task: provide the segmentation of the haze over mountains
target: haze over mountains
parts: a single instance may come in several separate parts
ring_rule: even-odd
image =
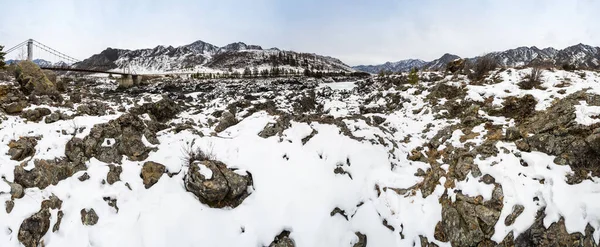
[[[161,72],[192,71],[236,70],[247,68],[266,68],[277,67],[296,70],[301,72],[305,69],[324,71],[342,71],[346,72],[354,71],[351,67],[335,58],[315,54],[281,50],[277,48],[264,49],[257,45],[248,45],[242,42],[232,43],[221,47],[199,40],[190,44],[177,47],[159,45],[154,48],[131,50],[109,48],[77,64],[75,66],[96,69],[115,69],[130,66],[137,71]]]
[[[594,68],[600,67],[600,48],[582,44],[578,44],[559,50],[552,47],[541,49],[534,46],[530,47],[520,47],[503,51],[494,52],[486,54],[496,59],[501,66],[511,67],[522,66],[540,63],[555,65],[559,66],[565,64],[573,65],[577,67]],[[382,70],[394,72],[406,72],[413,68],[432,70],[439,70],[444,68],[447,63],[461,57],[450,54],[444,54],[441,58],[428,62],[418,59],[408,59],[395,62],[389,62],[378,65],[364,65],[354,66],[353,68],[359,71],[373,73],[377,73]],[[468,60],[474,60],[478,57],[466,58]]]

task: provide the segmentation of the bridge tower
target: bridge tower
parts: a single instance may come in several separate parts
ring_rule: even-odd
[[[32,61],[33,59],[33,39],[28,39],[27,42],[27,59],[28,61]]]

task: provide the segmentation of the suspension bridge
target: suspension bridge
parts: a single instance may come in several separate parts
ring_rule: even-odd
[[[141,76],[131,69],[131,66],[126,65],[116,69],[110,69],[105,66],[101,66],[87,67],[81,64],[81,61],[77,59],[56,50],[33,39],[28,39],[3,52],[7,54],[20,52],[21,57],[14,60],[26,60],[35,62],[34,52],[35,50],[35,54],[43,54],[52,58],[53,58],[54,62],[38,62],[42,59],[37,60],[40,68],[46,70],[85,73],[98,74],[120,75],[121,77],[119,83],[124,86],[128,86],[139,83]]]

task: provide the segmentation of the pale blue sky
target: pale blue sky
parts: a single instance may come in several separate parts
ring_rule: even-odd
[[[154,47],[159,44],[177,46],[201,40],[220,46],[237,41],[258,45],[333,56],[351,65],[380,63],[410,58],[433,60],[447,52],[462,56],[476,56],[488,52],[523,46],[530,46],[562,48],[579,43],[600,46],[600,0],[478,0],[455,1],[441,0],[306,0],[302,1],[280,0],[120,0],[0,0],[0,44],[10,47],[30,37],[76,58],[83,59],[108,47],[133,49]]]

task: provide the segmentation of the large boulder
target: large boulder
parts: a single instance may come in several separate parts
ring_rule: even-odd
[[[216,133],[217,132],[220,132],[238,123],[238,122],[234,115],[231,113],[227,111],[226,111],[222,113],[222,114],[218,124],[215,128]]]
[[[144,184],[146,189],[152,187],[155,183],[159,182],[158,181],[165,172],[166,174],[166,168],[164,165],[154,162],[148,161],[150,162],[145,162],[142,168],[141,175]]]
[[[51,214],[48,208],[45,208],[34,214],[28,218],[24,220],[20,226],[18,234],[18,240],[26,247],[36,247],[39,245],[41,238],[45,235],[48,230],[50,226],[50,220]]]
[[[249,194],[248,187],[252,185],[252,179],[250,174],[240,175],[237,171],[230,169],[222,162],[209,160],[197,161],[192,163],[184,179],[186,190],[196,195],[201,202],[215,208],[230,207],[237,207]]]
[[[17,80],[21,86],[22,91],[26,94],[34,93],[39,95],[50,94],[56,94],[57,92],[55,83],[50,80],[45,73],[41,70],[39,66],[34,63],[30,61],[23,61],[18,63],[16,70],[16,76]]]
[[[456,59],[456,60],[449,62],[446,66],[446,70],[450,72],[450,73],[454,73],[460,71],[461,71],[465,68],[466,60],[464,59]]]

